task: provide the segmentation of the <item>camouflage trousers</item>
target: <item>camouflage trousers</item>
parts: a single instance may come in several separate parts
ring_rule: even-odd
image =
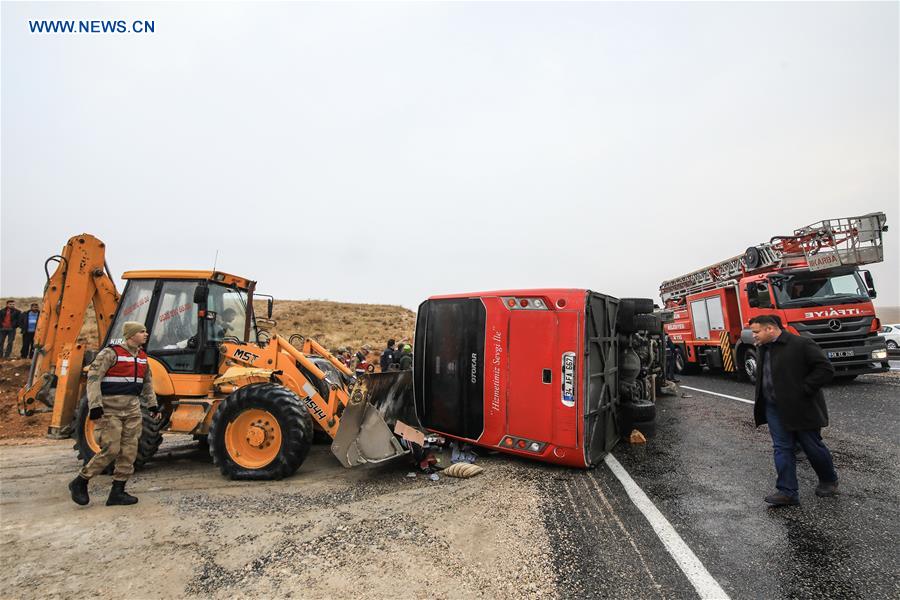
[[[101,473],[111,462],[116,461],[112,480],[121,481],[127,481],[134,471],[134,463],[137,455],[138,445],[142,430],[142,418],[141,413],[121,416],[105,415],[98,420],[94,433],[95,440],[99,445],[101,450],[81,469],[80,474],[83,478],[89,479]]]

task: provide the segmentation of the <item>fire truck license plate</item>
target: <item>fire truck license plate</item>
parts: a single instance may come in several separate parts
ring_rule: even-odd
[[[831,351],[826,354],[829,359],[834,358],[839,358],[850,357],[854,356],[854,351],[850,350],[846,351]]]

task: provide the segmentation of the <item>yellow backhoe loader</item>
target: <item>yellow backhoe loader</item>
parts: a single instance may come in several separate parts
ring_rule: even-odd
[[[92,235],[82,234],[69,239],[61,254],[47,259],[58,263],[45,288],[32,365],[27,383],[19,393],[19,414],[53,411],[48,435],[55,437],[75,436],[80,459],[87,461],[99,450],[92,421],[88,419],[84,371],[94,355],[79,338],[86,312],[91,304],[96,315],[101,346],[120,343],[125,321],[144,322],[150,335],[146,347],[154,385],[164,416],[158,423],[146,413],[136,466],[147,462],[160,446],[163,432],[184,433],[207,439],[211,456],[223,475],[235,479],[279,479],[293,474],[303,462],[312,442],[315,424],[332,439],[332,451],[344,467],[388,460],[406,453],[379,411],[370,403],[364,382],[314,340],[305,339],[299,349],[279,335],[269,336],[258,327],[253,307],[256,282],[219,271],[127,271],[123,276],[127,283],[120,297],[105,262],[105,245]],[[272,320],[272,298],[267,299],[267,320]]]

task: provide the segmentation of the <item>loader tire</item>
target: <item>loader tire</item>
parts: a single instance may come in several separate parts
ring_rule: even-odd
[[[82,460],[83,464],[87,464],[100,449],[94,440],[87,436],[94,430],[88,418],[88,397],[84,395],[78,405],[75,415],[75,443],[73,447],[77,453],[77,457]],[[147,410],[142,407],[142,431],[138,446],[138,450],[134,465],[135,469],[139,469],[152,459],[162,443],[162,423],[151,416]],[[112,474],[114,467],[114,462],[104,469],[103,474]]]
[[[307,456],[313,439],[313,427],[312,418],[298,396],[288,388],[274,383],[260,383],[245,386],[232,393],[219,404],[212,418],[209,433],[209,450],[214,463],[225,477],[237,480],[266,480],[281,479],[295,473]]]

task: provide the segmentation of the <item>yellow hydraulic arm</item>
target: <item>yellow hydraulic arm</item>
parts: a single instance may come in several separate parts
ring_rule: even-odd
[[[105,244],[92,235],[82,234],[70,238],[60,254],[48,258],[44,265],[47,278],[38,325],[34,340],[34,355],[26,384],[18,393],[18,409],[20,414],[28,416],[38,412],[53,412],[48,432],[48,437],[68,437],[75,408],[84,388],[82,373],[86,347],[78,339],[84,323],[85,312],[91,304],[96,315],[99,339],[103,343],[120,298],[105,261]],[[58,263],[55,271],[51,276],[47,268],[52,261]]]

